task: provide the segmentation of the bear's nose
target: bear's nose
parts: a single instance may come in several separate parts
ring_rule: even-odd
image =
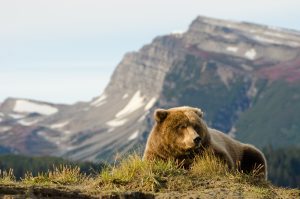
[[[194,143],[197,145],[199,145],[201,141],[201,138],[200,137],[196,137],[194,140]]]

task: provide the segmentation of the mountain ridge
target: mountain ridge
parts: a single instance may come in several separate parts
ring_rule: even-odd
[[[25,99],[8,99],[0,105],[0,145],[9,148],[18,153],[41,155],[45,154],[65,157],[70,159],[95,161],[104,160],[113,160],[118,152],[123,154],[135,148],[143,146],[153,123],[152,114],[156,107],[165,108],[182,105],[198,106],[204,110],[207,122],[212,128],[217,128],[243,141],[254,144],[261,148],[270,145],[283,147],[291,143],[299,147],[299,132],[300,128],[297,124],[299,105],[297,94],[300,77],[300,32],[270,28],[266,26],[243,22],[241,23],[202,17],[197,17],[191,24],[186,32],[159,36],[136,52],[126,53],[112,75],[111,80],[102,94],[88,102],[82,102],[71,105],[62,105]],[[15,108],[19,104],[23,105],[18,107],[24,111],[24,105],[36,108],[36,112],[32,111],[22,112]],[[274,135],[288,137],[285,142],[272,137]],[[281,107],[285,101],[290,101],[294,106]],[[270,119],[269,114],[263,114],[267,107],[270,115],[279,115]],[[274,96],[265,100],[264,95]],[[269,108],[269,99],[273,99]],[[259,133],[261,129],[265,130],[263,134]],[[274,120],[279,125],[274,125]],[[294,116],[289,119],[288,115]]]

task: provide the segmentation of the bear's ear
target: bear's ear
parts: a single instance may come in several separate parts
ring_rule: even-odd
[[[197,108],[193,108],[194,112],[201,118],[203,118],[204,113],[203,112],[201,109]]]
[[[154,115],[154,117],[157,123],[160,123],[164,121],[168,114],[168,111],[163,109],[156,109]]]

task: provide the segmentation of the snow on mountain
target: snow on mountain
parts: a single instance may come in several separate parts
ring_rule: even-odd
[[[9,114],[10,117],[16,119],[24,118],[25,116],[26,115],[18,114]]]
[[[119,111],[116,115],[117,118],[124,117],[135,111],[143,106],[144,106],[144,97],[141,96],[141,92],[139,91],[137,91],[133,96],[129,102],[123,109]]]
[[[245,57],[247,57],[247,58],[252,60],[255,59],[257,53],[256,53],[255,49],[251,48],[253,49],[251,49],[247,51],[246,50]]]
[[[39,104],[27,101],[28,100],[17,100],[15,105],[13,109],[15,112],[24,113],[30,113],[35,112],[44,115],[50,115],[54,114],[58,112],[58,109],[54,107],[47,105],[43,104]]]
[[[69,121],[63,121],[65,122],[61,122],[50,125],[50,128],[54,128],[54,129],[58,128],[62,128],[68,124],[69,124]]]
[[[93,106],[99,107],[100,106],[105,103],[106,103],[105,99],[108,97],[104,94],[102,95],[94,101],[91,102],[90,105]]]
[[[8,131],[13,127],[5,126],[1,126],[0,129],[0,133]]]
[[[120,119],[116,118],[107,122],[106,123],[108,126],[115,127],[123,126],[128,120],[126,119]]]
[[[130,141],[136,139],[138,137],[139,131],[135,131],[133,134],[132,133],[128,139]]]
[[[230,46],[229,45],[226,49],[226,50],[234,53],[238,51],[238,47]]]
[[[24,120],[19,120],[18,123],[24,126],[30,126],[35,124],[40,120],[38,119],[30,121]]]
[[[144,109],[146,111],[150,110],[154,105],[157,100],[157,98],[155,97],[151,98],[150,100],[146,105]]]

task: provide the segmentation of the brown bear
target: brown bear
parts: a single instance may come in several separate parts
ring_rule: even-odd
[[[253,146],[248,144],[245,144],[233,139],[220,131],[214,129],[208,128],[203,118],[203,113],[200,109],[191,107],[183,106],[185,107],[177,107],[166,110],[162,109],[157,109],[154,114],[156,122],[148,138],[143,158],[145,160],[149,160],[160,159],[164,160],[171,159],[181,162],[184,167],[189,167],[196,155],[200,155],[204,150],[208,150],[212,151],[214,155],[224,161],[230,169],[237,169],[245,173],[249,173],[255,169],[258,169],[258,173],[265,178],[267,178],[267,165],[266,160],[262,152]]]

